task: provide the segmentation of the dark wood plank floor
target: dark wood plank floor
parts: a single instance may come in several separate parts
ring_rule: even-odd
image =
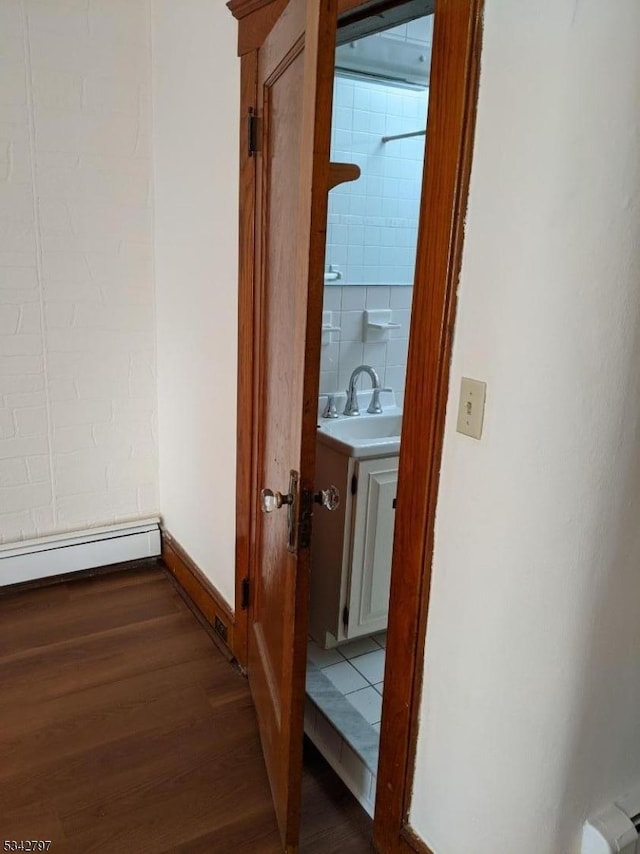
[[[0,840],[50,839],[53,854],[100,852],[259,854],[276,854],[280,848],[247,682],[224,659],[160,568],[152,567],[75,581],[0,597]],[[359,854],[370,851],[371,822],[314,748],[306,746],[301,851],[311,854]]]

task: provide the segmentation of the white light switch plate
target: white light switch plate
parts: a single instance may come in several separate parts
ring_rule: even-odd
[[[486,392],[486,383],[463,377],[461,381],[461,388],[457,424],[457,431],[473,438],[480,439],[482,434]]]

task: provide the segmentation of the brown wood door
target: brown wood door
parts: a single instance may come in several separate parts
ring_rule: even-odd
[[[257,365],[254,500],[255,524],[251,584],[247,667],[277,816],[286,852],[296,850],[299,826],[310,556],[308,527],[314,476],[322,300],[328,188],[332,177],[329,160],[336,19],[336,0],[291,0],[258,53],[256,187],[256,336],[254,357]],[[291,482],[291,503],[264,514],[261,493],[263,489],[288,495]]]

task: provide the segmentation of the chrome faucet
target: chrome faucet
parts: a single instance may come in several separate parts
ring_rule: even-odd
[[[356,416],[360,415],[357,396],[357,383],[361,373],[367,373],[371,379],[372,387],[372,397],[367,412],[370,414],[379,414],[383,411],[379,398],[381,391],[391,391],[391,389],[381,387],[379,377],[375,369],[368,365],[360,365],[354,369],[351,375],[347,392],[347,398],[343,414],[349,416]]]

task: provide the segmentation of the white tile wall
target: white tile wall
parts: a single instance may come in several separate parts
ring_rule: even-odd
[[[322,347],[320,382],[320,394],[346,391],[351,373],[356,366],[365,363],[375,368],[384,386],[394,388],[397,404],[402,405],[405,381],[412,294],[412,286],[378,286],[368,287],[331,285],[324,288],[324,309],[332,312],[332,321],[341,331],[331,333],[332,343]],[[391,321],[401,323],[400,328],[390,330],[388,342],[364,343],[363,338],[363,313],[366,308],[391,308]]]
[[[150,26],[147,0],[2,0],[0,7],[0,543],[150,515],[157,511],[156,407],[152,261],[150,106]]]
[[[355,163],[361,167],[361,177],[356,181],[340,185],[329,193],[329,201],[326,264],[340,270],[343,284],[412,284],[413,278],[425,137],[382,143],[382,136],[425,130],[426,125],[428,90],[396,86],[369,80],[336,75],[334,87],[334,106],[332,124],[332,160]]]
[[[322,348],[320,384],[321,394],[345,391],[352,369],[365,362],[377,370],[384,385],[394,389],[400,406],[403,402],[425,138],[421,137],[382,144],[381,136],[415,131],[426,127],[428,91],[337,75],[334,86],[334,107],[332,133],[332,159],[357,163],[363,173],[358,181],[341,185],[330,192],[326,261],[341,272],[340,285],[325,285],[324,309],[332,312],[332,323],[342,329],[331,334],[331,342]],[[392,321],[401,323],[400,329],[391,331],[387,342],[364,343],[363,314],[365,309],[392,309]],[[406,27],[396,35],[407,39]]]
[[[426,46],[431,45],[433,38],[433,34],[434,14],[425,16],[382,32],[378,37],[387,38],[393,38],[402,41],[408,41],[422,44]]]

